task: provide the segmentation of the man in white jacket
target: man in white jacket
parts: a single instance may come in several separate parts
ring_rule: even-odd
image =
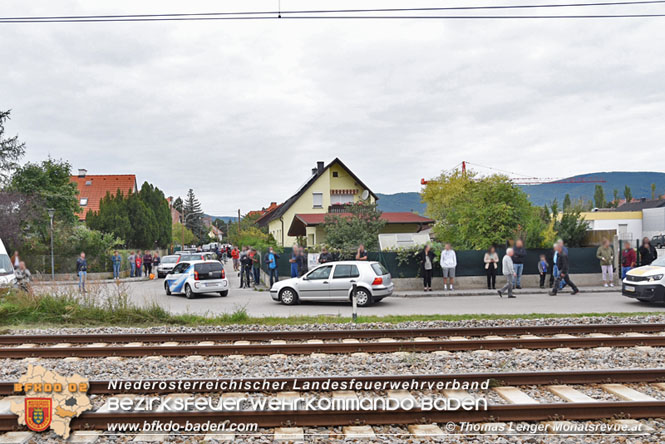
[[[499,296],[502,297],[504,292],[507,292],[509,298],[515,298],[512,291],[516,275],[512,258],[514,252],[512,248],[508,248],[504,257],[502,261],[502,274],[506,277],[507,281],[503,288],[498,291]]]
[[[455,268],[457,264],[456,256],[455,252],[451,247],[450,243],[446,243],[445,248],[441,253],[440,263],[442,270],[443,274],[444,286],[444,290],[448,290],[448,280],[449,282],[451,292],[453,289],[453,283],[455,276]]]

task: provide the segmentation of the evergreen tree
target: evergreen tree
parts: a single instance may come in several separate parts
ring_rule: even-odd
[[[173,204],[173,208],[177,211],[182,214],[183,206],[183,201],[181,197],[177,197],[174,201]]]
[[[571,199],[569,194],[566,194],[563,201],[563,209],[564,211],[568,210],[571,206]]]
[[[614,189],[613,192],[613,206],[616,208],[618,206],[619,200],[619,191],[616,189]]]
[[[594,196],[594,204],[596,208],[603,208],[607,205],[606,204],[603,186],[599,185],[595,185]]]
[[[627,184],[624,189],[624,196],[626,200],[627,203],[631,202],[633,197],[632,194],[632,192],[629,186]]]
[[[651,199],[654,200],[656,199],[656,185],[657,184],[653,183],[651,185]]]
[[[197,236],[197,238],[202,239],[206,234],[205,225],[204,227],[203,218],[204,214],[202,210],[201,205],[194,193],[193,189],[189,189],[183,204],[183,215],[185,226]]]

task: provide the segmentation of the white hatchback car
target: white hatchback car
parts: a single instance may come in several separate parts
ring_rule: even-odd
[[[302,277],[283,280],[274,283],[270,291],[271,298],[286,305],[296,304],[301,300],[324,301],[350,301],[354,283],[356,287],[356,300],[358,305],[364,307],[380,301],[385,297],[392,295],[394,286],[389,272],[381,263],[372,261],[342,261],[322,264],[311,270]]]
[[[164,283],[165,293],[169,295],[176,293],[184,293],[188,299],[194,298],[195,294],[206,293],[218,293],[223,297],[227,296],[229,291],[229,283],[226,278],[223,266],[220,261],[205,260],[207,261],[200,260],[196,261],[186,261],[178,263],[171,272],[166,275]]]

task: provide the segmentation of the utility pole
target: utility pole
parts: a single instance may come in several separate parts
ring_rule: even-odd
[[[50,208],[47,210],[50,220],[50,236],[51,258],[51,270],[52,282],[56,281],[55,280],[54,273],[54,251],[53,228],[53,221],[55,210],[56,209]]]
[[[238,236],[240,236],[240,223],[241,213],[239,208],[238,211],[238,220],[237,218],[238,226],[237,228],[238,232]]]

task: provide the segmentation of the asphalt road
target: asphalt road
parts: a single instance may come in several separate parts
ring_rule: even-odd
[[[582,293],[572,296],[567,289],[554,298],[543,294],[528,294],[526,289],[515,299],[500,298],[496,295],[429,297],[393,297],[367,308],[359,308],[359,314],[384,316],[389,315],[430,314],[506,314],[559,313],[564,314],[602,312],[657,312],[665,310],[665,306],[645,304],[625,297],[618,292],[603,292],[585,293],[582,287]],[[285,306],[273,301],[267,291],[238,288],[238,279],[233,272],[229,273],[231,290],[227,297],[221,297],[217,294],[201,295],[194,299],[188,300],[182,295],[166,296],[163,287],[163,280],[129,282],[121,284],[128,292],[132,301],[138,305],[157,303],[174,313],[214,314],[231,313],[242,307],[252,316],[262,317],[267,316],[327,315],[347,317],[351,315],[351,305],[342,303],[305,303],[295,306]],[[227,270],[232,268],[228,263]]]

